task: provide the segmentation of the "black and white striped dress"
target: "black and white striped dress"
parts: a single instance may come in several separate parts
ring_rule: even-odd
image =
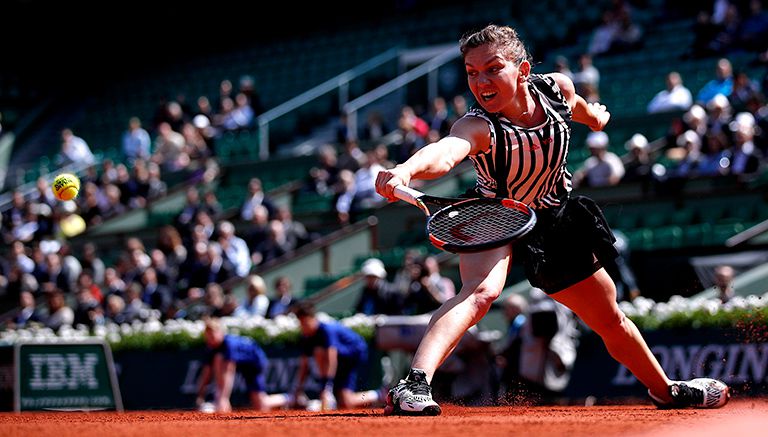
[[[531,93],[542,105],[546,114],[546,121],[540,125],[532,128],[516,126],[504,117],[497,114],[488,113],[478,105],[470,109],[463,117],[478,117],[483,119],[489,124],[491,131],[490,147],[488,151],[469,156],[473,163],[477,174],[476,192],[487,197],[509,197],[525,203],[536,209],[543,209],[560,205],[572,188],[571,181],[572,176],[566,167],[571,131],[570,124],[572,113],[556,82],[551,77],[540,75],[531,75],[528,84]]]

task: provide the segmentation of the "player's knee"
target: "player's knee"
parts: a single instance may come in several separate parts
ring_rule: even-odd
[[[497,287],[491,287],[484,284],[481,284],[475,288],[473,296],[476,305],[480,311],[487,312],[490,308],[492,304],[501,294],[501,290]]]

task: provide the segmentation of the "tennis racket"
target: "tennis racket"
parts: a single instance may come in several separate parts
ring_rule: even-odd
[[[473,253],[499,247],[518,240],[532,230],[536,223],[536,215],[533,209],[521,202],[512,199],[482,198],[451,198],[431,196],[404,185],[400,185],[394,188],[395,197],[420,208],[428,218],[426,227],[430,242],[439,249],[455,253]]]

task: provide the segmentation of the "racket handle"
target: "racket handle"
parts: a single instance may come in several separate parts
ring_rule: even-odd
[[[424,194],[417,190],[411,188],[405,185],[399,185],[394,188],[393,192],[394,196],[401,200],[405,201],[413,205],[418,206],[419,203],[418,198],[424,195]]]

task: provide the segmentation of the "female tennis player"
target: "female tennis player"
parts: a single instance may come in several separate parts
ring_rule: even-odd
[[[571,175],[566,168],[572,121],[584,124],[594,131],[603,130],[611,115],[600,103],[588,103],[575,92],[572,81],[561,73],[533,74],[527,51],[513,28],[490,24],[480,31],[466,35],[459,41],[469,86],[478,104],[455,122],[447,136],[418,150],[406,162],[377,174],[376,191],[393,202],[395,186],[409,184],[412,179],[433,179],[442,176],[467,157],[473,162],[477,175],[474,195],[489,197],[510,197],[534,207],[538,218],[535,228],[519,242],[483,252],[460,255],[461,291],[435,312],[414,356],[408,376],[389,391],[385,414],[439,415],[442,410],[432,397],[430,383],[435,371],[452,351],[464,333],[484,316],[503,288],[513,257],[523,263],[529,281],[572,310],[602,338],[610,354],[633,373],[647,388],[652,401],[660,408],[709,408],[724,406],[730,395],[728,387],[720,381],[704,378],[682,382],[669,380],[635,325],[617,307],[615,284],[602,266],[615,258],[614,237],[599,207],[589,198],[571,195]]]

